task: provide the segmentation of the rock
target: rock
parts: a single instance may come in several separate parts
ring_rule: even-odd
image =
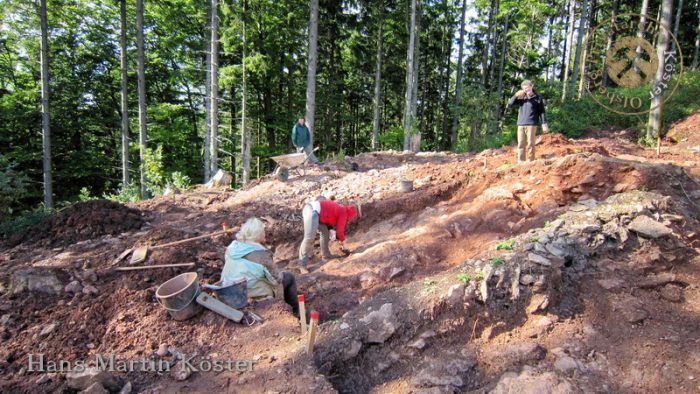
[[[421,334],[420,334],[419,338],[426,339],[434,337],[437,335],[435,331],[433,330],[430,330],[426,331]]]
[[[76,294],[82,292],[83,288],[79,281],[75,280],[66,285],[63,291],[70,293]]]
[[[82,289],[82,293],[86,295],[96,295],[100,292],[98,290],[95,286],[89,285],[87,285]]]
[[[533,361],[538,361],[544,359],[546,355],[546,350],[535,341],[531,342],[520,343],[511,345],[504,351],[503,356],[505,358],[505,362],[511,365],[521,365],[521,364]]]
[[[362,342],[361,342],[357,340],[353,340],[350,346],[346,351],[343,357],[343,360],[349,360],[355,358],[359,353],[362,348]]]
[[[342,330],[346,330],[350,328],[350,325],[345,322],[343,322],[340,326],[339,328]]]
[[[388,277],[388,280],[392,280],[399,276],[405,272],[405,268],[403,267],[395,267],[391,269],[391,270]]]
[[[108,392],[99,382],[95,382],[86,389],[79,392],[79,394],[109,394],[109,390]]]
[[[374,273],[370,272],[363,272],[360,276],[360,284],[362,289],[368,289],[372,287],[377,281],[377,277]]]
[[[514,197],[512,192],[505,187],[501,186],[496,186],[485,190],[478,198],[487,201],[492,201],[502,199],[513,199]]]
[[[550,260],[540,255],[533,253],[528,253],[527,258],[529,261],[543,266],[547,266],[548,267],[552,265],[552,264]]]
[[[99,370],[97,367],[87,367],[84,371],[80,372],[76,371],[66,373],[66,383],[69,388],[80,390],[85,390],[95,383],[99,383],[104,388],[115,391],[119,390],[121,387],[117,379],[106,371]]]
[[[536,281],[536,277],[533,275],[529,274],[525,274],[520,276],[520,284],[527,286],[534,284]]]
[[[648,238],[654,238],[654,239],[666,236],[672,234],[672,230],[666,226],[645,215],[639,215],[627,226],[628,229]]]
[[[52,323],[45,326],[40,333],[40,337],[44,337],[52,333],[55,329],[57,325],[57,323]]]
[[[132,390],[132,386],[131,382],[127,382],[121,389],[118,394],[131,394]]]
[[[158,350],[156,351],[156,355],[158,355],[160,357],[164,357],[168,355],[169,353],[168,345],[164,343],[162,343],[161,345],[160,343]]]
[[[650,314],[644,309],[640,307],[627,304],[623,307],[621,311],[623,315],[629,323],[634,324],[638,324],[643,322]]]
[[[40,385],[52,380],[55,376],[55,373],[42,373],[34,382],[35,385]]]
[[[69,275],[61,269],[49,267],[29,267],[25,268],[17,269],[13,274],[10,286],[12,294],[17,294],[24,291],[35,292],[39,292],[54,295],[58,294],[63,290],[65,285],[69,278]]]
[[[670,284],[668,284],[661,288],[659,293],[662,298],[669,301],[674,302],[681,302],[683,298],[683,292],[682,287]]]
[[[183,363],[177,363],[175,368],[171,370],[171,377],[177,381],[184,381],[188,379],[191,375],[193,371]]]
[[[598,280],[599,285],[605,289],[610,291],[613,290],[619,289],[624,283],[624,281],[620,279],[610,278],[612,279],[602,279]]]
[[[476,290],[476,285],[473,280],[465,289],[463,299],[466,302],[473,300],[476,296],[477,288]]]
[[[557,358],[554,364],[554,368],[562,372],[568,372],[574,370],[581,370],[581,364],[571,357],[567,356],[562,356]]]
[[[462,283],[456,284],[451,286],[448,291],[447,296],[447,304],[451,307],[455,306],[462,301],[466,287],[466,284]]]
[[[396,318],[393,313],[393,305],[390,303],[386,303],[377,311],[373,311],[359,320],[370,327],[366,338],[366,343],[383,343],[396,331]]]
[[[443,355],[446,357],[439,359],[430,359],[426,360],[424,368],[419,372],[413,380],[414,387],[423,387],[446,386],[460,387],[464,385],[463,377],[476,366],[476,362],[473,356],[463,352],[458,354],[453,353]]]
[[[530,367],[525,366],[520,374],[513,372],[507,372],[502,375],[497,384],[490,394],[538,394],[543,393],[564,394],[579,393],[570,383],[551,372],[546,372],[539,374]]]
[[[5,325],[9,323],[11,319],[11,314],[5,314],[0,317],[0,325]]]
[[[419,338],[406,346],[420,350],[422,350],[426,345],[426,343],[424,339],[423,338]]]
[[[558,242],[552,242],[554,243],[549,243],[545,246],[545,250],[549,253],[559,258],[565,258],[568,254],[559,244]]]

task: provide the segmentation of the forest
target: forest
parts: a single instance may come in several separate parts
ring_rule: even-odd
[[[652,144],[665,125],[696,110],[700,76],[696,73],[700,35],[700,1],[694,0],[520,0],[379,0],[371,1],[297,0],[144,0],[0,0],[0,221],[64,206],[70,202],[104,196],[121,201],[133,201],[162,193],[167,186],[185,187],[207,181],[219,168],[234,174],[234,188],[273,171],[271,156],[291,152],[290,132],[298,117],[305,116],[322,159],[337,159],[373,150],[477,151],[510,143],[515,135],[515,112],[504,105],[523,79],[532,79],[538,92],[545,97],[552,130],[574,138],[590,127],[630,127],[639,131],[640,143]],[[673,78],[679,85],[655,127],[646,115],[628,116],[598,106],[587,93],[585,74],[599,65],[590,54],[597,45],[610,46],[614,30],[603,26],[604,21],[626,13],[645,14],[664,25],[659,40],[684,54]],[[598,29],[603,35],[588,35]]]

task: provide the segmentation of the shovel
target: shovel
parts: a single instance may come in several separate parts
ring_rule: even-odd
[[[153,246],[149,246],[147,245],[134,248],[134,251],[131,258],[130,263],[132,265],[140,263],[146,260],[149,250],[154,250],[162,248],[176,245],[206,238],[227,233],[233,231],[233,229],[224,229],[226,230],[219,231],[182,240],[159,245]]]

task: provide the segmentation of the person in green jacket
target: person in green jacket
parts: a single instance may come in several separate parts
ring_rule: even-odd
[[[234,240],[227,248],[225,255],[225,263],[221,276],[222,281],[226,278],[237,278],[244,277],[247,281],[247,297],[254,300],[271,297],[282,298],[291,306],[294,314],[299,315],[295,276],[288,272],[280,272],[274,263],[272,252],[261,244],[266,241],[264,225],[258,218],[249,218],[241,227]]]
[[[316,157],[313,152],[313,148],[311,144],[311,137],[310,132],[308,128],[305,124],[305,117],[300,117],[297,124],[294,125],[292,131],[292,142],[295,147],[299,153],[303,151],[307,156],[312,163],[320,163]]]

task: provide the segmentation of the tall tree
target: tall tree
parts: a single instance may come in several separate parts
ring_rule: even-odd
[[[218,28],[219,24],[218,7],[218,0],[211,0],[211,43],[210,52],[211,60],[210,78],[211,82],[210,93],[210,121],[211,125],[210,150],[210,174],[214,174],[219,169],[218,156],[218,108],[219,74],[218,68],[219,58],[219,47]]]
[[[242,166],[241,181],[243,185],[247,184],[250,178],[251,144],[251,138],[249,129],[247,126],[247,96],[248,92],[247,85],[247,72],[246,68],[247,54],[247,37],[246,30],[247,0],[243,0],[242,27],[242,40],[243,44],[242,49],[242,85],[241,108],[241,144]]]
[[[464,39],[465,27],[466,19],[465,21],[467,4],[466,0],[462,0],[462,6],[459,31],[458,52],[456,77],[454,105],[452,123],[450,144],[451,150],[455,150],[458,140],[458,134],[460,115],[460,109],[462,97],[463,63]]]
[[[588,63],[587,61],[590,48],[592,44],[590,39],[586,40],[585,45],[581,59],[581,77],[579,83],[577,98],[580,99],[584,93],[586,86],[586,77]],[[590,29],[594,29],[597,23],[596,19],[597,5],[597,0],[591,0],[591,5],[587,24]]]
[[[372,150],[377,150],[380,125],[381,85],[382,67],[383,35],[383,15],[384,1],[380,0],[377,7],[378,17],[377,46],[375,68],[374,100],[373,103],[373,123],[372,146]]]
[[[411,0],[410,22],[409,29],[409,42],[407,50],[406,83],[405,103],[403,120],[404,138],[404,150],[409,150],[412,136],[416,127],[415,96],[416,89],[414,85],[416,78],[415,74],[417,73],[416,66],[416,51],[418,31],[417,24],[417,4],[418,0]]]
[[[319,0],[310,0],[310,10],[308,38],[308,53],[307,76],[306,101],[305,122],[310,132],[311,148],[314,143],[315,125],[316,95],[316,72],[317,64],[318,18]]]
[[[683,5],[683,0],[678,0],[678,5],[675,18],[674,25],[673,34],[676,39],[678,39],[679,27],[682,13]],[[671,52],[674,52],[676,48],[676,42],[675,40],[671,40]]]
[[[586,25],[588,21],[588,6],[589,0],[583,0],[582,7],[582,13],[579,22],[578,30],[577,35],[577,41],[573,67],[573,73],[572,78],[570,82],[570,86],[569,90],[573,93],[579,76],[579,69],[581,62],[581,58],[583,42],[583,38],[585,34]]]
[[[44,204],[45,208],[49,209],[53,208],[52,174],[51,155],[51,139],[49,109],[49,72],[48,67],[49,63],[48,52],[48,33],[47,4],[47,0],[41,0],[39,9],[41,36],[40,61],[41,71],[41,87],[42,129],[43,172],[44,192]]]
[[[700,57],[699,55],[700,51],[700,0],[698,3],[698,11],[697,9],[698,16],[698,20],[696,29],[697,31],[694,44],[694,52],[693,59],[690,67],[694,70],[698,68]]]
[[[204,147],[203,151],[204,159],[204,182],[208,182],[211,177],[211,160],[210,156],[211,136],[211,49],[211,34],[212,24],[211,3],[209,2],[206,7],[205,47],[205,63],[205,85],[204,108],[204,113],[205,117],[204,124]]]
[[[563,67],[562,92],[562,101],[566,100],[568,85],[569,87],[569,73],[572,56],[571,53],[574,47],[573,40],[574,36],[575,16],[576,0],[569,0],[569,9],[567,33],[567,37]]]
[[[129,132],[128,109],[128,96],[127,85],[128,81],[127,64],[127,24],[126,20],[127,16],[126,4],[126,0],[120,0],[120,67],[121,77],[120,81],[121,85],[121,135],[122,139],[121,144],[122,149],[121,153],[122,157],[122,184],[124,188],[130,183],[129,164]]]
[[[666,58],[665,54],[668,48],[669,43],[673,8],[673,0],[662,0],[660,28],[658,34],[656,50],[659,63],[652,84],[654,94],[652,97],[650,105],[651,110],[649,114],[646,136],[649,142],[660,136],[662,121],[664,98],[663,93],[665,89],[661,89],[666,65]]]
[[[609,29],[608,31],[606,47],[605,48],[605,55],[609,51],[615,39],[616,34],[615,29]],[[619,9],[619,0],[613,0],[613,4],[611,14],[611,20],[614,25],[615,23]],[[603,60],[603,69],[602,82],[603,86],[608,86],[608,79],[607,66]]]
[[[137,52],[137,87],[138,93],[139,137],[140,165],[140,185],[141,195],[144,199],[149,194],[146,185],[147,180],[146,177],[145,161],[147,138],[147,121],[145,71],[144,14],[144,0],[136,0],[136,14]]]

